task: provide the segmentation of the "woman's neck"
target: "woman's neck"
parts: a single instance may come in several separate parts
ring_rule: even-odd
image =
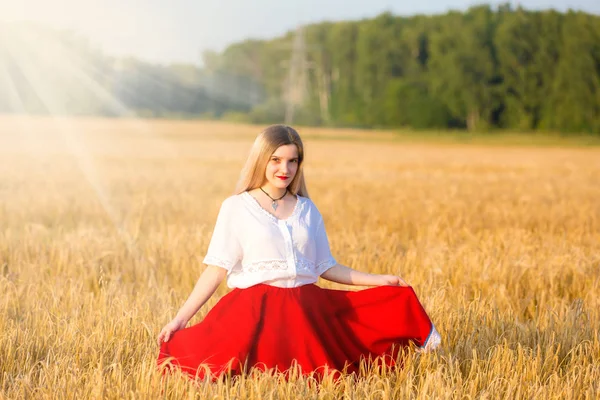
[[[277,188],[270,185],[266,184],[262,186],[262,189],[268,193],[271,197],[275,198],[279,198],[283,196],[287,191],[287,188]]]

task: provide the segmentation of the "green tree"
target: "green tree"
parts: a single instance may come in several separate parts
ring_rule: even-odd
[[[549,102],[550,107],[545,117],[546,126],[566,132],[590,132],[597,128],[597,120],[600,113],[600,84],[598,63],[594,56],[594,50],[598,47],[594,33],[594,22],[591,16],[578,12],[568,12],[562,27],[562,40],[559,59],[556,69],[556,73]]]
[[[464,15],[456,12],[451,13],[440,19],[438,28],[431,34],[430,47],[429,68],[431,88],[435,96],[443,102],[450,111],[452,117],[462,122],[470,131],[485,128],[490,125],[492,112],[495,106],[494,102],[493,85],[497,78],[492,44],[493,34],[495,27],[494,15],[488,6],[473,7]]]

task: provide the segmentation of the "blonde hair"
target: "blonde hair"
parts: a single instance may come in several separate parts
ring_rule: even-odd
[[[304,149],[301,139],[297,131],[289,126],[279,124],[269,126],[257,136],[252,147],[246,162],[241,172],[240,177],[235,189],[235,194],[239,194],[245,191],[254,189],[263,185],[266,179],[265,174],[266,167],[269,161],[271,156],[280,146],[293,144],[296,145],[298,152],[298,168],[296,174],[291,182],[288,186],[288,190],[293,194],[309,198],[306,186],[303,171]]]

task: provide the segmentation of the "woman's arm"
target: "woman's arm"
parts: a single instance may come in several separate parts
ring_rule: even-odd
[[[197,282],[192,292],[175,317],[163,328],[158,337],[158,344],[162,341],[168,341],[174,332],[185,327],[189,321],[214,293],[227,274],[227,270],[223,268],[209,265],[203,272]]]
[[[387,285],[396,286],[409,286],[400,276],[388,275],[372,274],[358,271],[340,264],[336,264],[321,275],[321,277],[327,280],[343,284],[365,286],[383,286]]]

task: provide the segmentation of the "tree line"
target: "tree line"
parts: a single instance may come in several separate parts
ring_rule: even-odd
[[[405,17],[385,13],[370,19],[312,24],[303,28],[301,35],[293,31],[271,40],[249,40],[231,45],[221,52],[204,52],[201,67],[192,65],[157,65],[130,58],[115,58],[102,53],[88,41],[70,32],[60,32],[38,27],[0,27],[0,113],[14,112],[101,115],[127,115],[131,113],[144,116],[225,118],[257,123],[282,122],[293,103],[294,124],[358,127],[410,127],[418,129],[458,128],[473,131],[500,129],[600,133],[600,17],[582,12],[532,11],[506,4],[493,8],[487,5],[475,6],[463,12]]]

